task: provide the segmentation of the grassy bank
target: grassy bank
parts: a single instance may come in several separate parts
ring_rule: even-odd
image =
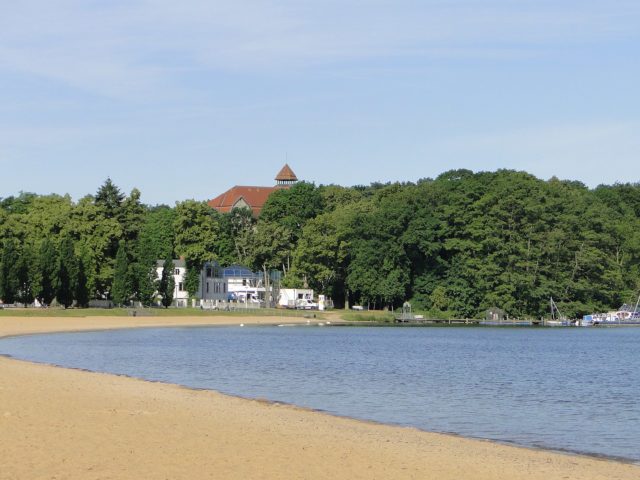
[[[389,323],[393,323],[394,319],[393,313],[388,311],[377,311],[372,310],[368,311],[345,311],[339,314],[341,319],[348,322],[370,322]]]
[[[136,316],[165,317],[210,317],[222,316],[253,317],[258,316],[283,317],[303,317],[333,320],[342,320],[346,322],[357,322],[393,323],[394,317],[392,312],[386,311],[357,311],[333,310],[325,312],[282,309],[245,309],[241,307],[234,310],[203,310],[199,308],[140,308],[136,309],[130,308],[113,308],[109,309],[95,308],[80,309],[75,307],[67,309],[55,307],[49,308],[10,308],[0,309],[0,317],[66,317],[71,318],[94,317],[124,317],[133,316],[134,312]]]
[[[319,318],[318,312],[309,312],[281,309],[245,309],[241,308],[229,311],[207,310],[196,308],[147,308],[141,309],[119,308],[104,309],[94,308],[81,309],[71,308],[67,309],[61,308],[6,308],[0,310],[0,318],[5,317],[125,317],[134,315],[139,316],[168,317],[233,316],[244,317],[248,316],[295,317],[315,316]]]

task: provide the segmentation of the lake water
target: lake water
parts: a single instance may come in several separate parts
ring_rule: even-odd
[[[227,394],[285,402],[351,417],[525,445],[640,461],[640,328],[596,329],[313,327],[220,327],[148,329],[30,336],[0,339],[0,353],[24,359],[221,391]]]

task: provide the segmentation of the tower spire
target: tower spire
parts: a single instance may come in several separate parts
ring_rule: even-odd
[[[283,168],[280,171],[275,178],[277,185],[291,185],[297,182],[298,178],[288,164],[285,164]]]

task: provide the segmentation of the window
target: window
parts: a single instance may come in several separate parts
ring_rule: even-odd
[[[178,290],[180,291],[184,291],[183,284],[182,282],[179,282],[178,286]]]
[[[209,293],[209,284],[207,281],[206,286],[206,292]]]
[[[207,267],[206,270],[206,277],[208,278],[212,278],[213,276],[213,271],[211,267]]]
[[[176,275],[180,275],[180,269],[178,268],[176,268],[174,274]]]

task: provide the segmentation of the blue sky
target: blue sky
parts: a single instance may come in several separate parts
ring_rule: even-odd
[[[0,165],[3,177],[0,198],[22,191],[69,193],[75,198],[95,191],[108,175],[126,192],[139,187],[146,203],[172,203],[187,198],[210,199],[235,184],[268,185],[286,160],[302,179],[321,183],[354,184],[433,177],[451,168],[525,170],[545,179],[554,176],[583,181],[589,186],[620,181],[640,182],[640,3],[636,0],[448,0],[296,0],[271,1],[185,0],[112,0],[0,1]]]

